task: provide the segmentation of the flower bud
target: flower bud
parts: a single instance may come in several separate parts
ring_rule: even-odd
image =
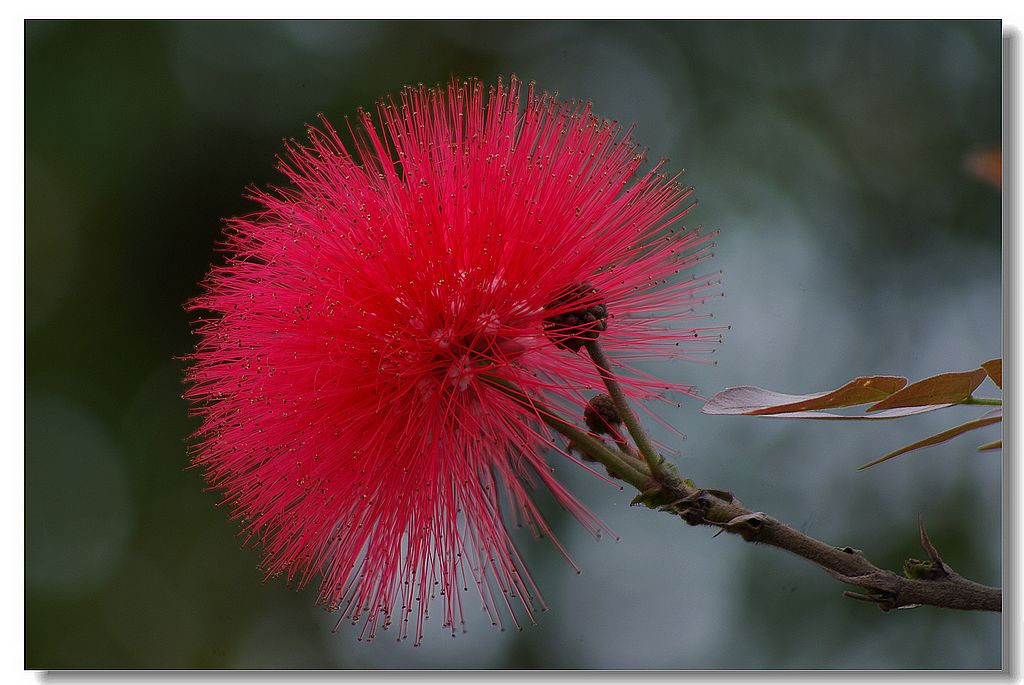
[[[617,429],[622,424],[622,420],[610,396],[606,394],[598,394],[590,400],[584,411],[584,420],[588,428],[595,434],[613,434],[613,429]]]
[[[557,310],[557,313],[544,320],[544,327],[547,337],[557,346],[577,353],[588,340],[596,340],[601,332],[607,329],[608,309],[598,296],[598,291],[589,283],[584,282],[558,296],[553,302],[544,308],[550,310]],[[581,306],[572,308],[578,302]]]

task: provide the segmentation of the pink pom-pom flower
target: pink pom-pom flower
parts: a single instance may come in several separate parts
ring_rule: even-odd
[[[709,235],[678,229],[691,189],[660,173],[661,163],[643,174],[644,157],[627,131],[592,114],[590,103],[565,102],[529,87],[524,104],[515,77],[507,86],[453,81],[445,87],[411,87],[377,104],[377,118],[360,111],[348,147],[326,120],[308,130],[308,144],[290,143],[279,165],[291,186],[250,192],[261,207],[251,215],[227,221],[224,264],[213,267],[189,309],[198,313],[186,395],[203,421],[193,443],[193,460],[241,524],[246,537],[264,548],[263,568],[269,577],[282,574],[302,587],[319,576],[319,601],[362,627],[361,639],[398,620],[398,637],[421,636],[430,601],[440,596],[446,628],[465,627],[466,592],[474,585],[493,624],[532,616],[544,603],[507,531],[506,518],[554,539],[530,493],[542,486],[596,536],[604,525],[554,477],[550,456],[589,470],[538,418],[537,411],[508,396],[492,380],[507,383],[579,420],[600,379],[579,340],[597,335],[618,364],[627,393],[639,401],[693,389],[653,378],[630,364],[650,357],[698,357],[713,346],[715,329],[693,325],[711,277],[676,275],[707,257]]]

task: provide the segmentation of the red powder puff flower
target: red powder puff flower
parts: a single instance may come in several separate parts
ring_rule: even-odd
[[[640,174],[643,156],[626,131],[593,115],[589,103],[563,102],[530,88],[523,108],[516,79],[486,92],[477,80],[433,88],[405,88],[398,103],[389,98],[377,105],[378,123],[361,111],[348,149],[327,122],[309,130],[309,145],[290,144],[279,166],[293,187],[251,192],[261,206],[257,213],[228,221],[225,265],[213,267],[191,309],[207,312],[195,325],[199,340],[188,374],[190,398],[202,420],[193,458],[252,539],[265,548],[264,571],[306,584],[320,575],[319,601],[362,626],[361,639],[398,620],[400,639],[412,632],[419,642],[430,600],[442,595],[445,627],[464,626],[464,592],[474,584],[493,623],[524,609],[528,619],[543,602],[506,529],[502,512],[540,535],[552,536],[529,492],[541,485],[596,535],[603,525],[554,478],[545,451],[574,460],[531,411],[486,380],[508,382],[578,418],[587,404],[583,392],[601,382],[578,339],[598,335],[626,372],[625,388],[637,400],[685,388],[652,378],[625,364],[644,357],[705,352],[712,337],[705,328],[683,328],[710,282],[705,278],[668,278],[705,257],[708,236],[674,230],[691,190],[653,170]]]

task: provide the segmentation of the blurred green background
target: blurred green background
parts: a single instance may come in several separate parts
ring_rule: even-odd
[[[26,666],[30,668],[999,668],[1001,616],[920,609],[887,614],[841,597],[842,586],[796,558],[626,506],[630,497],[565,464],[557,471],[622,538],[597,542],[556,514],[561,539],[585,571],[578,577],[546,542],[517,537],[551,609],[522,633],[500,633],[470,614],[469,633],[452,641],[437,621],[419,649],[386,637],[366,645],[347,624],[335,635],[331,616],[278,581],[262,582],[256,550],[241,550],[234,526],[187,462],[184,439],[195,427],[181,398],[181,361],[192,343],[183,307],[213,260],[222,218],[248,211],[244,186],[281,180],[272,167],[283,136],[298,136],[319,111],[335,121],[405,84],[476,75],[487,81],[512,72],[564,97],[590,98],[603,116],[637,124],[636,138],[686,171],[701,203],[686,222],[722,229],[713,268],[723,268],[726,297],[712,304],[717,319],[732,325],[713,367],[680,363],[653,369],[712,394],[729,385],[751,384],[799,394],[835,387],[861,372],[922,376],[970,368],[1001,353],[1000,193],[965,170],[966,156],[1000,144],[1000,22],[468,22],[31,22],[26,23]],[[688,435],[676,459],[683,472],[837,545],[852,545],[890,569],[920,553],[915,541],[918,512],[954,569],[989,585],[1001,583],[1000,456],[973,450],[999,434],[992,428],[857,474],[856,465],[979,413],[959,408],[884,424],[806,423],[703,416],[693,400],[664,416]]]

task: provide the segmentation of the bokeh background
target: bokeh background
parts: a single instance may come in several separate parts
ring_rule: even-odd
[[[1001,664],[1001,616],[925,609],[887,613],[841,597],[842,586],[799,559],[628,506],[629,496],[565,464],[557,471],[621,537],[595,541],[557,511],[552,515],[561,538],[585,571],[578,577],[547,542],[517,537],[552,610],[522,632],[499,633],[481,616],[469,616],[469,633],[453,641],[436,621],[420,648],[384,637],[369,645],[313,604],[314,595],[262,580],[256,550],[241,549],[234,525],[186,461],[185,438],[195,427],[181,398],[182,362],[192,343],[183,304],[211,264],[222,218],[248,211],[244,186],[281,180],[272,167],[282,142],[321,112],[335,120],[408,83],[445,81],[453,74],[493,79],[512,72],[566,97],[589,98],[602,115],[637,124],[636,138],[686,171],[701,202],[686,222],[721,229],[714,266],[723,270],[725,296],[711,305],[719,321],[732,325],[712,367],[680,363],[655,369],[711,394],[730,385],[751,384],[799,394],[832,388],[863,372],[921,376],[972,367],[1001,353],[1000,192],[967,171],[969,155],[1000,145],[1000,22],[44,22],[26,23],[26,666],[30,668],[577,668],[677,669],[874,668],[993,669]],[[952,567],[986,584],[1001,582],[1000,455],[974,449],[999,435],[995,427],[857,474],[857,464],[981,413],[963,407],[890,423],[793,422],[701,415],[696,400],[665,416],[688,435],[675,458],[683,472],[837,545],[852,545],[890,569],[921,553],[915,539],[919,512]]]

